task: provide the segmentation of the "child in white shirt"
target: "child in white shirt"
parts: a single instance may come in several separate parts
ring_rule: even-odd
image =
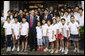
[[[56,39],[54,35],[53,25],[54,26],[53,24],[52,26],[50,20],[47,21],[48,27],[48,32],[47,30],[48,33],[49,41],[51,44],[51,52],[49,53],[53,53],[54,51],[54,42]],[[56,21],[56,20],[55,19],[55,21]]]
[[[27,51],[27,43],[28,43],[29,24],[26,22],[26,18],[24,17],[22,18],[23,23],[21,23],[21,30],[20,31],[21,31],[21,37],[20,37],[22,41],[22,50],[21,51]],[[25,47],[25,48],[24,48]],[[25,50],[24,50],[25,49]]]
[[[83,9],[81,7],[79,10],[79,21],[78,19],[79,23],[79,26],[84,26],[84,16]]]
[[[54,40],[55,42],[56,40],[56,48],[55,53],[58,53],[59,45],[59,40],[58,42],[57,38],[58,40],[57,35],[59,31],[59,28],[57,24],[56,23],[56,19],[53,19],[52,30],[52,36]],[[53,47],[54,43],[53,41],[52,43],[52,47],[53,45],[51,53],[55,52],[54,51],[54,45]]]
[[[75,48],[74,51],[75,53],[77,51],[79,54],[79,42],[80,38],[79,37],[80,35],[79,30],[79,26],[77,22],[75,21],[74,20],[74,16],[71,16],[71,22],[69,24],[71,36],[71,40],[73,40],[74,48]]]
[[[12,44],[11,46],[12,42],[11,44],[12,34],[12,24],[10,22],[10,17],[8,15],[7,18],[3,26],[3,27],[5,31],[5,36],[7,40],[6,43],[7,41],[7,51],[6,49],[7,52],[12,50],[11,49]]]
[[[16,39],[18,44],[17,51],[19,51],[19,43],[20,31],[20,22],[19,24],[18,20],[16,16],[14,19],[15,22],[12,26],[13,38],[13,48],[12,50],[13,52],[16,48],[15,47]]]
[[[39,20],[37,23],[36,30],[37,34],[37,38],[38,50],[36,51],[43,51],[42,42],[42,30],[41,25]]]
[[[64,40],[63,42],[64,38],[62,33],[63,31],[62,24],[60,18],[60,16],[57,16],[57,24],[59,29],[59,33],[57,37],[58,37],[57,41],[61,40],[60,41],[60,50],[58,51],[64,52]]]
[[[63,33],[64,39],[65,43],[64,41],[65,45],[65,53],[63,54],[67,54],[68,53],[69,41],[70,34],[69,30],[69,26],[65,23],[65,19],[63,17],[61,20],[63,29]]]
[[[48,49],[49,41],[49,39],[47,35],[47,29],[48,25],[46,24],[44,18],[42,21],[43,25],[42,26],[42,32],[43,42],[45,46],[44,52],[45,50],[45,53]]]

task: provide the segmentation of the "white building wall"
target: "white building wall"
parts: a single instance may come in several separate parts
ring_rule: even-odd
[[[84,1],[81,1],[81,5],[84,11]]]
[[[4,1],[4,19],[5,17],[5,20],[8,15],[8,13],[7,13],[10,9],[10,1]]]

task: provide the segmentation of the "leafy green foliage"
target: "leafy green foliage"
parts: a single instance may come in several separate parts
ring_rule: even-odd
[[[84,26],[81,26],[80,35],[83,36],[84,36]]]
[[[2,21],[1,23],[1,36],[5,35],[4,34],[4,28],[3,27],[4,23]]]

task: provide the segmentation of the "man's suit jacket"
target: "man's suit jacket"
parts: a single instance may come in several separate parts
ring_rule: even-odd
[[[40,16],[40,21],[42,25],[42,19],[44,19],[44,14],[40,14],[42,15],[38,15]]]
[[[36,27],[37,23],[36,17],[37,16],[33,15],[33,21],[32,28],[35,32],[36,31]],[[30,15],[27,17],[27,21],[29,24],[29,29],[31,29],[30,24],[31,20],[31,16]]]
[[[52,18],[50,14],[47,15],[47,20],[50,20],[52,24]],[[45,18],[45,15],[44,16]]]
[[[17,17],[19,22],[22,22],[22,17],[25,15],[22,16],[18,15]]]

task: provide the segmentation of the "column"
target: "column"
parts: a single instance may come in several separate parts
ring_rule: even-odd
[[[7,13],[8,11],[9,9],[10,11],[10,1],[4,1],[4,16],[5,20],[8,15]]]
[[[84,1],[81,1],[81,6],[84,11]]]

